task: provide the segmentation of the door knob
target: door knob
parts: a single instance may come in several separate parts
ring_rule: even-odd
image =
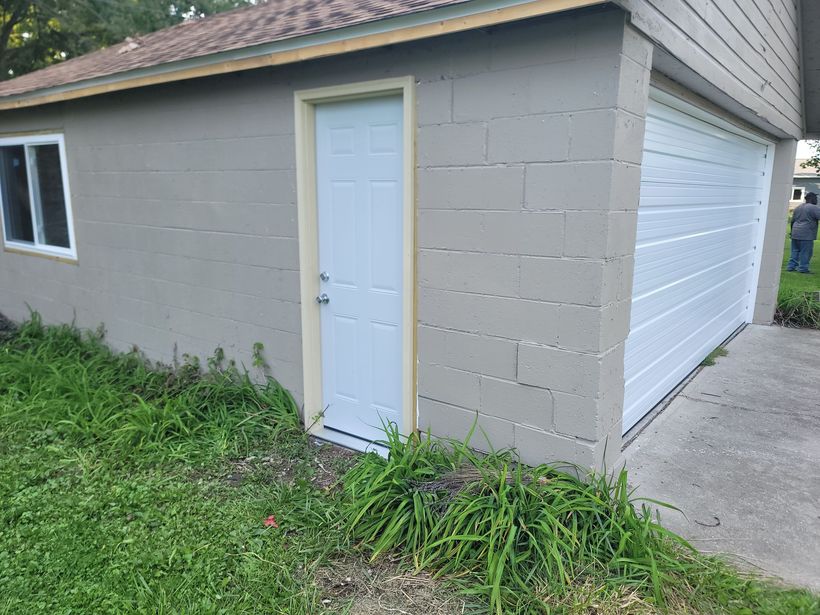
[[[325,282],[329,281],[330,277],[330,276],[326,271],[322,271],[319,276],[321,281]]]
[[[330,300],[327,294],[326,293],[322,293],[322,294],[316,297],[316,302],[319,304],[328,304]]]

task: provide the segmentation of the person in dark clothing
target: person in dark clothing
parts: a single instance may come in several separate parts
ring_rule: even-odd
[[[796,271],[800,273],[809,274],[809,264],[813,254],[814,241],[816,240],[820,218],[820,208],[817,204],[819,199],[815,193],[810,192],[805,195],[805,202],[794,209],[791,225],[791,257],[787,266],[787,271]]]

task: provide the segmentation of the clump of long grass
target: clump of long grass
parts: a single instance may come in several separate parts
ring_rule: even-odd
[[[289,393],[271,378],[260,386],[254,383],[247,372],[230,365],[224,366],[219,352],[203,374],[196,363],[188,363],[176,369],[166,366],[151,366],[137,351],[120,355],[106,347],[101,334],[83,333],[70,325],[44,326],[39,316],[35,314],[0,342],[0,425],[24,424],[84,443],[104,445],[120,454],[137,451],[169,458],[189,458],[199,455],[238,454],[255,441],[278,430],[298,426],[298,408]]]
[[[458,580],[466,592],[487,601],[494,613],[540,613],[577,612],[566,606],[576,599],[580,587],[595,588],[596,598],[589,603],[632,597],[641,608],[665,610],[700,602],[721,613],[726,606],[728,612],[770,612],[762,609],[743,611],[750,604],[761,604],[753,595],[760,591],[753,581],[741,578],[722,561],[701,556],[684,540],[663,527],[649,505],[665,506],[655,501],[634,501],[625,470],[611,476],[591,474],[582,479],[577,472],[562,471],[547,465],[530,468],[520,464],[513,451],[502,451],[483,456],[473,453],[466,442],[443,441],[425,437],[401,438],[394,427],[387,428],[388,459],[369,453],[344,477],[345,511],[349,533],[376,557],[389,552],[404,554],[416,570],[426,570]]]
[[[797,328],[809,328],[820,329],[820,301],[818,297],[818,292],[812,292],[789,290],[780,290],[775,316],[775,322],[783,326]]]

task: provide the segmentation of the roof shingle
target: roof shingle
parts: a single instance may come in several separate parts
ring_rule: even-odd
[[[0,83],[0,98],[25,94],[40,90],[160,65],[342,28],[467,2],[471,0],[269,0],[262,4],[221,13],[168,28],[94,52]]]

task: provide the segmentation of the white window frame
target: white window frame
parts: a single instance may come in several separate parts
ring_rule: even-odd
[[[798,198],[796,198],[789,199],[793,201],[799,200],[801,201],[805,198],[806,191],[805,187],[797,186],[793,186],[792,189],[792,197],[793,197],[796,190],[800,190],[800,194]]]
[[[29,194],[29,203],[31,210],[34,240],[33,244],[6,238],[5,206],[2,200],[3,194],[0,190],[0,236],[6,251],[25,253],[75,261],[77,260],[76,248],[66,155],[64,135],[60,133],[28,135],[0,138],[0,146],[24,146]],[[38,239],[37,224],[38,217],[36,210],[30,165],[29,146],[45,144],[54,144],[58,146],[69,242],[69,249],[40,243]]]

